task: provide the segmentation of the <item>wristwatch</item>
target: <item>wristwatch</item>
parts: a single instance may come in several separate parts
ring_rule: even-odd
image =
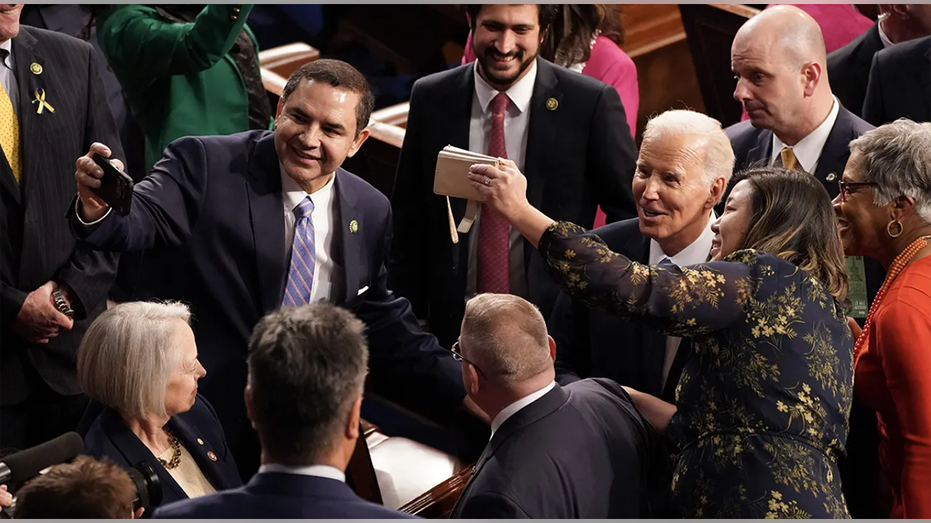
[[[60,289],[55,289],[52,293],[53,300],[56,307],[61,313],[69,317],[73,318],[74,313],[73,309],[69,306],[62,293]]]

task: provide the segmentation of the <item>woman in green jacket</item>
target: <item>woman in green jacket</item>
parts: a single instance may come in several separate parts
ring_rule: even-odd
[[[248,130],[270,128],[271,108],[261,80],[257,45],[246,21],[253,5],[212,5],[121,5],[101,15],[98,21],[98,40],[129,101],[134,116],[145,136],[145,166],[148,171],[160,157],[165,147],[179,137],[194,135],[224,135]]]

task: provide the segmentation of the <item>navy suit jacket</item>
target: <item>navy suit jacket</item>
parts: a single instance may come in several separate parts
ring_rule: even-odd
[[[873,57],[866,97],[863,106],[863,118],[874,125],[881,125],[903,117],[919,122],[931,122],[931,36],[901,43],[879,52]]]
[[[455,245],[450,240],[446,198],[432,193],[437,155],[446,144],[468,149],[475,76],[473,63],[419,79],[412,89],[406,134],[398,165],[392,204],[396,219],[390,266],[392,286],[399,295],[409,298],[418,317],[428,321],[430,330],[447,346],[457,339],[464,312],[470,234],[479,234],[476,226]],[[538,58],[537,75],[530,104],[524,171],[529,202],[551,217],[591,227],[599,204],[611,222],[637,215],[631,187],[637,152],[626,123],[625,110],[614,87]],[[521,240],[529,299],[548,317],[560,289],[545,271],[543,261],[529,241]],[[452,212],[457,223],[465,215],[466,200],[452,198]]]
[[[549,332],[556,342],[556,363],[557,381],[563,385],[588,377],[604,377],[633,388],[660,397],[669,403],[675,403],[675,389],[685,361],[691,347],[691,338],[682,338],[676,358],[672,364],[665,385],[661,389],[663,356],[646,354],[657,347],[647,346],[649,329],[637,320],[624,320],[613,314],[590,308],[561,291],[548,324]],[[649,263],[650,239],[640,232],[638,217],[602,226],[594,231],[612,250],[640,263]]]
[[[372,519],[409,518],[413,517],[361,499],[344,483],[333,479],[276,472],[258,474],[244,487],[163,506],[155,511],[154,518],[161,519],[191,518],[196,519],[319,519],[324,518]]]
[[[588,379],[562,387],[558,384],[545,395],[508,418],[497,430],[476,465],[475,471],[452,513],[452,518],[536,518],[571,519],[636,518],[649,516],[646,498],[650,490],[648,485],[662,448],[658,435],[648,421],[643,418],[623,389],[614,382],[604,379]]]
[[[873,56],[883,48],[877,23],[845,46],[830,53],[827,59],[828,77],[833,92],[845,107],[852,113],[862,117],[862,109],[868,84]]]
[[[199,381],[200,391],[213,403],[243,471],[250,471],[239,449],[243,439],[253,446],[252,464],[257,467],[257,441],[245,412],[243,393],[246,382],[246,344],[253,328],[262,316],[280,307],[289,269],[278,158],[275,149],[273,131],[251,131],[225,136],[181,138],[172,143],[147,177],[135,186],[131,213],[125,217],[113,213],[88,231],[81,228],[71,210],[72,227],[91,245],[102,250],[133,251],[148,249],[136,298],[179,299],[192,305],[194,333],[207,376]],[[438,416],[457,410],[465,395],[459,365],[434,337],[421,331],[406,299],[398,298],[388,289],[384,261],[391,234],[391,210],[386,196],[356,176],[341,169],[336,173],[335,188],[339,218],[335,224],[334,257],[344,270],[344,287],[332,290],[331,300],[355,313],[367,326],[372,390],[424,414]]]
[[[188,411],[170,418],[167,426],[194,458],[198,466],[212,486],[218,491],[238,487],[242,485],[235,461],[227,445],[221,425],[213,408],[207,400],[198,394],[193,407]],[[84,437],[84,453],[97,458],[108,458],[125,469],[142,462],[148,463],[159,477],[163,495],[162,504],[189,498],[152,453],[127,426],[118,412],[110,408],[104,408]],[[217,460],[210,459],[212,454]]]

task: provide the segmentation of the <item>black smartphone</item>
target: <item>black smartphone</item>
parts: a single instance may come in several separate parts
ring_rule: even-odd
[[[110,161],[95,152],[92,157],[95,163],[103,170],[104,174],[101,180],[101,187],[91,190],[119,214],[125,216],[129,214],[131,209],[132,196],[134,183],[132,179],[129,175],[112,165]]]

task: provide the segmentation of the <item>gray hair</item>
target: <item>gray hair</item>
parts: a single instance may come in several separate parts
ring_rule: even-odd
[[[869,131],[848,144],[852,155],[857,154],[862,162],[863,181],[877,183],[874,192],[873,203],[877,206],[884,206],[901,196],[914,198],[916,214],[925,222],[931,223],[931,123],[917,123],[908,119],[903,118]]]
[[[719,178],[724,178],[726,188],[734,171],[735,157],[731,143],[719,121],[706,115],[690,110],[669,110],[650,119],[647,123],[643,135],[643,141],[652,140],[659,140],[673,136],[684,136],[698,138],[704,156],[703,171],[706,181],[709,185]]]
[[[87,396],[126,415],[138,418],[144,417],[148,414],[165,415],[165,392],[172,373],[178,366],[182,357],[181,348],[175,342],[177,319],[189,324],[191,313],[187,306],[179,302],[128,302],[119,304],[100,315],[89,327],[79,347],[77,359],[78,377]]]
[[[265,316],[255,328],[249,343],[248,365],[253,417],[264,451],[283,463],[293,465],[306,465],[315,463],[319,456],[333,445],[346,425],[354,401],[362,395],[369,356],[364,324],[350,312],[330,304],[315,304],[296,307],[286,307]]]
[[[487,379],[506,385],[524,381],[554,367],[550,356],[547,329],[542,314],[534,305],[520,297],[504,294],[481,294],[467,301],[461,329],[461,341],[466,358],[474,362],[482,371]]]

